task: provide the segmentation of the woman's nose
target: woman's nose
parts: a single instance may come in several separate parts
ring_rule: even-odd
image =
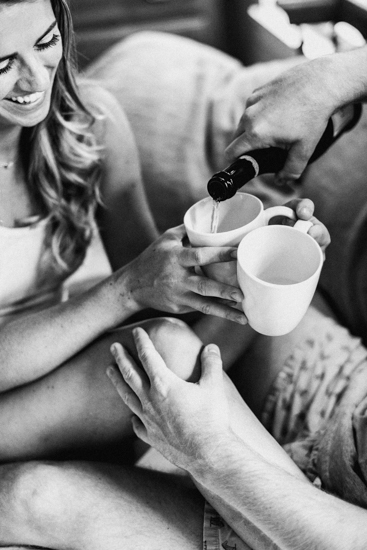
[[[42,91],[47,89],[50,80],[49,75],[49,71],[42,61],[35,54],[26,58],[22,64],[20,77],[18,81],[18,86],[23,90],[29,92]]]

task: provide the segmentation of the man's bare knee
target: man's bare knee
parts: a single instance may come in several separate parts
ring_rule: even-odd
[[[67,478],[60,466],[51,463],[30,462],[26,463],[6,465],[0,468],[1,483],[0,496],[0,512],[2,527],[0,541],[6,543],[19,540],[34,540],[47,538],[56,534],[61,520],[67,524],[69,531],[73,530],[73,525],[77,526],[78,520],[75,507],[71,513],[71,505],[74,499],[72,495],[72,484],[66,482]]]

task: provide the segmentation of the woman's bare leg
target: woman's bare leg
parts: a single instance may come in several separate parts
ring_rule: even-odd
[[[105,373],[112,359],[109,349],[112,342],[119,341],[134,355],[135,351],[130,327],[126,327],[106,336],[48,375],[27,385],[10,391],[0,396],[0,461],[7,462],[34,458],[75,457],[89,458],[94,456],[105,461],[104,450],[112,445],[114,461],[121,462],[127,452],[126,438],[132,435],[130,415]],[[163,318],[151,320],[138,324],[145,327],[170,368],[185,378],[189,378],[198,366],[197,358],[201,348],[201,342],[187,326],[180,321]]]
[[[182,478],[138,468],[125,469],[119,466],[94,463],[30,463],[0,466],[0,547],[15,545],[32,545],[55,549],[86,550],[157,550],[163,549],[198,550],[202,547],[203,509],[203,499],[195,488],[182,483]]]

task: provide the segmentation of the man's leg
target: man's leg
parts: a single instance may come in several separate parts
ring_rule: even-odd
[[[305,339],[312,328],[320,323],[325,316],[334,317],[332,312],[320,295],[316,294],[308,311],[297,327],[290,333],[283,336],[271,337],[258,334],[252,341],[250,348],[228,373],[245,401],[256,415],[260,417],[265,400],[274,381],[287,360],[297,345]]]
[[[131,413],[125,406],[106,375],[106,368],[111,363],[110,344],[119,340],[134,356],[135,352],[130,326],[107,335],[46,376],[27,385],[0,395],[0,462],[38,458],[52,458],[56,457],[89,459],[93,456],[99,460],[106,460],[105,449],[112,446],[114,461],[121,462],[126,455],[126,449],[132,447],[126,443],[126,438],[133,437],[130,420]],[[148,332],[170,368],[188,379],[198,368],[197,358],[202,345],[200,341],[188,327],[180,321],[162,318],[140,323]]]
[[[163,549],[198,550],[202,547],[203,509],[203,499],[195,488],[181,483],[182,478],[138,468],[124,469],[118,466],[77,462],[51,463],[30,463],[0,466],[0,547],[10,547],[14,545],[34,545],[49,549],[88,550],[157,550]]]

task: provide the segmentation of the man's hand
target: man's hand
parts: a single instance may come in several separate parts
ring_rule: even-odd
[[[343,86],[338,82],[344,78],[331,68],[334,60],[333,56],[326,57],[303,63],[286,71],[267,84],[255,90],[248,99],[246,106],[233,140],[226,150],[227,155],[231,161],[251,150],[270,147],[278,147],[288,150],[287,162],[277,176],[279,183],[292,183],[300,177],[325,129],[329,118],[335,110],[344,104],[344,97],[341,93]]]
[[[133,414],[132,423],[136,435],[159,451],[171,462],[189,472],[193,464],[197,468],[201,461],[205,462],[210,448],[215,449],[221,440],[226,438],[230,430],[230,415],[224,387],[222,365],[219,349],[213,344],[207,345],[201,355],[202,372],[200,380],[196,384],[183,381],[168,368],[143,329],[138,328],[133,331],[136,347],[143,368],[138,366],[132,358],[120,344],[114,344],[111,350],[119,368],[109,366],[107,373],[125,404],[130,408]]]
[[[313,215],[315,206],[313,202],[309,199],[305,198],[306,199],[293,199],[284,205],[291,208],[295,211],[297,218],[306,221],[310,221],[314,224],[308,232],[310,236],[314,238],[321,248],[324,253],[331,240],[329,232],[324,224],[323,224]]]

